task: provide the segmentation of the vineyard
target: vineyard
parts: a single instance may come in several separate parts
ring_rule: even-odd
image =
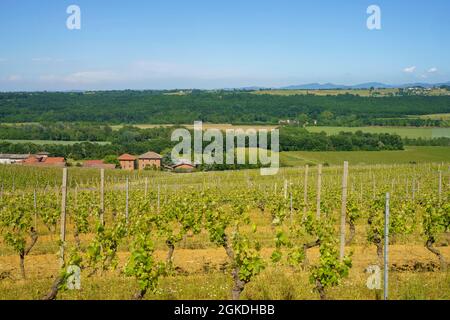
[[[137,173],[72,168],[62,169],[0,166],[0,299],[381,299],[382,289],[368,290],[369,266],[383,268],[384,252],[386,194],[389,193],[389,299],[450,299],[450,275],[447,266],[450,260],[450,176],[448,164],[427,164],[351,166],[347,170],[342,166],[282,168],[276,176],[261,176],[259,170],[251,170],[181,174],[148,171]],[[71,290],[70,281],[81,270],[80,290]]]

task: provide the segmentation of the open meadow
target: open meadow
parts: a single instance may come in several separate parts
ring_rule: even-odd
[[[450,138],[450,128],[417,127],[399,127],[377,126],[353,127],[321,126],[310,126],[306,128],[309,132],[317,133],[324,132],[331,136],[343,132],[352,132],[361,131],[367,133],[379,134],[380,133],[397,134],[404,138],[419,139],[417,138],[427,139],[445,137]],[[250,129],[264,129],[271,130],[279,127],[279,125],[260,124],[258,125],[240,125],[226,124],[202,123],[203,130],[212,129],[226,130],[229,129],[241,129],[245,130]],[[142,129],[151,129],[161,127],[170,127],[174,126],[178,127],[182,126],[193,130],[193,124],[178,125],[172,124],[135,124],[132,126]],[[123,125],[113,125],[111,127],[114,131],[123,128]]]
[[[383,97],[397,95],[401,92],[398,88],[387,88],[379,89],[375,88],[374,90],[366,89],[279,89],[263,90],[253,91],[252,94],[263,95],[279,95],[283,96],[302,95],[330,96],[343,95],[353,95],[363,97]],[[440,88],[435,88],[424,92],[430,96],[442,96],[449,95],[450,91]]]
[[[338,127],[316,126],[311,126],[306,129],[311,132],[324,132],[330,135],[337,134],[340,132],[352,132],[361,131],[367,133],[384,133],[395,134],[399,135],[403,138],[407,138],[418,139],[418,138],[427,139],[445,137],[450,138],[450,128],[433,128],[411,127],[387,127],[377,126],[355,127]]]

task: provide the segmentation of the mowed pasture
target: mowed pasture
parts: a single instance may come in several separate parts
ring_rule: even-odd
[[[348,161],[352,165],[358,165],[391,164],[414,163],[422,163],[435,162],[433,163],[447,162],[450,158],[450,147],[431,147],[426,146],[422,147],[406,147],[404,151],[353,151],[331,152],[312,152],[300,151],[280,152],[280,160],[282,166],[298,166],[308,164],[325,164],[336,165],[340,164],[344,161]]]
[[[440,128],[408,127],[385,127],[377,126],[355,127],[348,127],[316,126],[312,127],[307,127],[308,131],[317,133],[320,132],[324,132],[330,135],[338,134],[340,132],[353,132],[360,131],[368,133],[382,133],[397,134],[404,138],[408,138],[419,139],[417,138],[427,139],[445,137],[450,137],[450,128]]]

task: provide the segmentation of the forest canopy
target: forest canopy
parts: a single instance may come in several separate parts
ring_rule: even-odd
[[[441,120],[418,121],[417,117],[409,120],[410,116],[417,116],[427,114],[450,113],[450,96],[423,96],[363,97],[347,94],[332,96],[300,95],[285,96],[271,95],[258,95],[242,91],[194,91],[177,95],[162,91],[97,91],[95,92],[46,92],[24,93],[0,93],[0,122],[14,123],[33,122],[90,122],[110,124],[135,124],[139,123],[158,124],[188,124],[198,121],[215,123],[250,124],[264,123],[275,124],[288,119],[294,120],[299,123],[314,122],[319,125],[356,126],[375,124],[419,125],[448,126]]]

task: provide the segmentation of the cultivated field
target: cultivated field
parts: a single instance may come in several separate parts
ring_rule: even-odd
[[[376,89],[372,91],[368,89],[331,89],[309,90],[303,89],[295,90],[297,89],[287,90],[278,89],[270,90],[263,90],[253,91],[252,93],[260,95],[266,95],[264,94],[275,95],[289,96],[296,95],[308,95],[306,94],[321,96],[325,96],[329,95],[331,96],[348,94],[353,95],[364,97],[380,97],[396,95],[399,93],[399,89],[393,88],[389,88],[387,89]],[[425,95],[432,96],[441,96],[450,95],[450,91],[443,89],[435,88],[429,91],[421,91],[420,93]]]
[[[450,113],[444,113],[440,114],[433,114],[417,116],[409,116],[413,118],[418,117],[424,119],[441,120],[450,120]]]
[[[390,299],[450,299],[450,274],[445,267],[450,258],[449,235],[450,211],[448,157],[445,164],[350,166],[347,187],[345,260],[339,261],[339,239],[343,166],[324,167],[320,175],[317,167],[284,168],[275,176],[260,176],[259,170],[183,174],[111,171],[105,173],[103,203],[99,170],[69,169],[66,205],[67,223],[64,243],[66,267],[59,268],[61,200],[61,169],[39,169],[0,165],[2,188],[0,204],[0,299],[40,299],[48,294],[53,283],[59,284],[56,299],[180,299],[375,299],[378,293],[367,289],[367,266],[381,263],[383,221],[385,192],[391,192],[390,258]],[[68,264],[81,267],[81,290],[69,291],[59,280],[69,278]],[[24,265],[20,267],[22,252]]]
[[[340,132],[353,132],[360,131],[370,133],[382,133],[397,134],[405,138],[418,138],[427,139],[443,137],[450,137],[450,128],[432,128],[410,127],[378,127],[374,126],[360,127],[336,127],[318,126],[316,127],[307,127],[307,130],[311,132],[325,132],[329,135],[337,134]]]
[[[351,165],[390,164],[425,163],[432,162],[438,163],[447,162],[450,158],[450,147],[424,147],[405,147],[405,151],[354,151],[332,152],[312,152],[302,151],[280,152],[280,162],[284,166],[296,166],[308,164],[312,165],[319,164],[324,164],[337,165],[347,160]]]

